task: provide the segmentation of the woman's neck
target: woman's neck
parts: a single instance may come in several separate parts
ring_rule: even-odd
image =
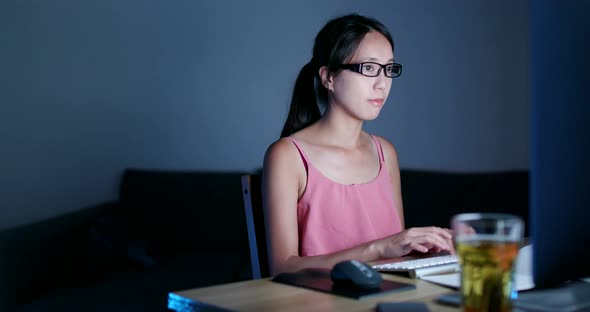
[[[316,124],[318,135],[329,140],[329,144],[347,148],[356,148],[361,144],[363,120],[361,120],[350,118],[350,116],[333,112],[327,111]]]

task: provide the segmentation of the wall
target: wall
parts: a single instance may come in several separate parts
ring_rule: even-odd
[[[354,11],[376,17],[391,29],[396,43],[396,60],[404,65],[403,77],[396,79],[380,119],[367,123],[367,129],[391,140],[398,148],[401,167],[461,171],[484,171],[528,168],[529,89],[528,66],[528,1],[372,1],[306,0],[278,4],[274,1],[105,0],[101,1],[58,0],[52,1],[0,1],[0,173],[0,228],[26,223],[114,199],[122,170],[128,167],[207,170],[253,170],[261,166],[265,148],[278,138],[286,114],[293,82],[301,66],[309,60],[315,34],[329,18]]]

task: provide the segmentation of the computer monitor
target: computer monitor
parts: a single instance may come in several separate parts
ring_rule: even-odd
[[[590,28],[590,4],[586,1],[532,1],[531,6],[531,52],[532,57],[531,68],[532,74],[530,200],[530,231],[533,244],[533,277],[537,288],[543,288],[560,284],[564,282],[590,276],[590,78],[590,44],[585,36]]]

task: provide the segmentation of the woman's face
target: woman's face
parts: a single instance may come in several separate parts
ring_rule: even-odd
[[[387,98],[391,87],[392,79],[384,75],[384,68],[377,77],[368,77],[356,72],[348,70],[342,70],[331,76],[328,80],[326,85],[331,96],[330,109],[342,110],[346,112],[350,115],[360,120],[371,120],[377,117]],[[375,62],[383,65],[393,63],[393,53],[391,44],[383,35],[375,31],[366,34],[349,63],[354,64],[366,62]]]

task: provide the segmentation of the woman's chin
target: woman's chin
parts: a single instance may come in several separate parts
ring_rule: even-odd
[[[364,116],[363,120],[368,121],[374,120],[378,118],[380,111],[380,110],[378,111],[369,113]]]

